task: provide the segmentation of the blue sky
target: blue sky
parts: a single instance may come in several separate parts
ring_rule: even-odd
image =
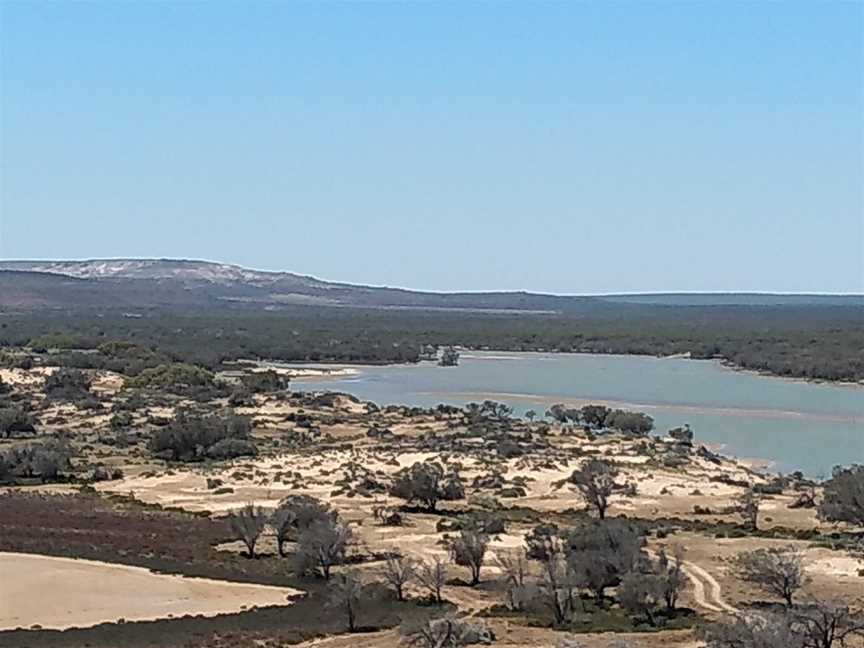
[[[417,3],[19,2],[0,1],[0,255],[4,258],[177,257],[219,260],[257,268],[290,270],[330,279],[437,290],[522,289],[563,293],[684,290],[863,292],[864,271],[864,3],[421,2]]]

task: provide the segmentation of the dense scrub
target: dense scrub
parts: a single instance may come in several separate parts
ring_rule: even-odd
[[[224,417],[216,416],[198,416],[181,411],[168,425],[153,432],[148,445],[151,452],[160,457],[171,460],[189,462],[211,459],[226,459],[257,454],[257,448],[249,438],[250,424],[248,418],[230,415]]]
[[[833,380],[864,380],[864,324],[859,306],[783,306],[761,307],[723,306],[660,306],[624,304],[579,316],[546,314],[497,314],[321,308],[290,308],[277,312],[251,312],[247,310],[203,311],[199,313],[155,311],[134,319],[115,313],[38,313],[5,316],[0,333],[0,344],[46,348],[71,349],[97,350],[90,358],[72,356],[74,363],[123,369],[131,375],[169,359],[216,368],[224,361],[245,358],[267,358],[285,361],[328,361],[374,363],[414,362],[420,359],[424,344],[496,349],[665,355],[688,353],[697,358],[721,357],[740,367],[787,376]],[[118,342],[133,343],[134,347],[110,344]]]

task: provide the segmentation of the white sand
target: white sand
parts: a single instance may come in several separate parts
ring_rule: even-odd
[[[148,620],[189,615],[213,616],[259,606],[290,605],[292,599],[303,592],[287,588],[158,574],[143,568],[93,561],[25,554],[0,552],[0,630],[30,627],[37,624],[45,628],[59,629],[93,626],[105,622]]]

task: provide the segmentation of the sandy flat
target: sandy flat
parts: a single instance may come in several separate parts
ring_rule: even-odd
[[[152,620],[173,616],[195,615],[212,616],[258,606],[288,605],[301,591],[286,588],[159,574],[143,568],[93,561],[25,554],[0,552],[0,630],[30,627],[34,625],[55,629],[93,626],[104,622]]]

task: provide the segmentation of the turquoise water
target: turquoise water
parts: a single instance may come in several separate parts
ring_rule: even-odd
[[[698,439],[734,456],[770,460],[772,469],[782,471],[801,470],[812,476],[828,476],[834,464],[864,463],[864,387],[807,383],[730,370],[713,361],[609,355],[473,352],[463,354],[458,367],[443,368],[429,362],[410,366],[358,367],[359,374],[337,380],[293,381],[294,389],[343,391],[380,404],[400,404],[431,406],[442,402],[457,405],[489,398],[510,404],[520,414],[531,408],[541,414],[553,403],[599,402],[646,412],[653,417],[659,433],[688,422],[695,431]]]

